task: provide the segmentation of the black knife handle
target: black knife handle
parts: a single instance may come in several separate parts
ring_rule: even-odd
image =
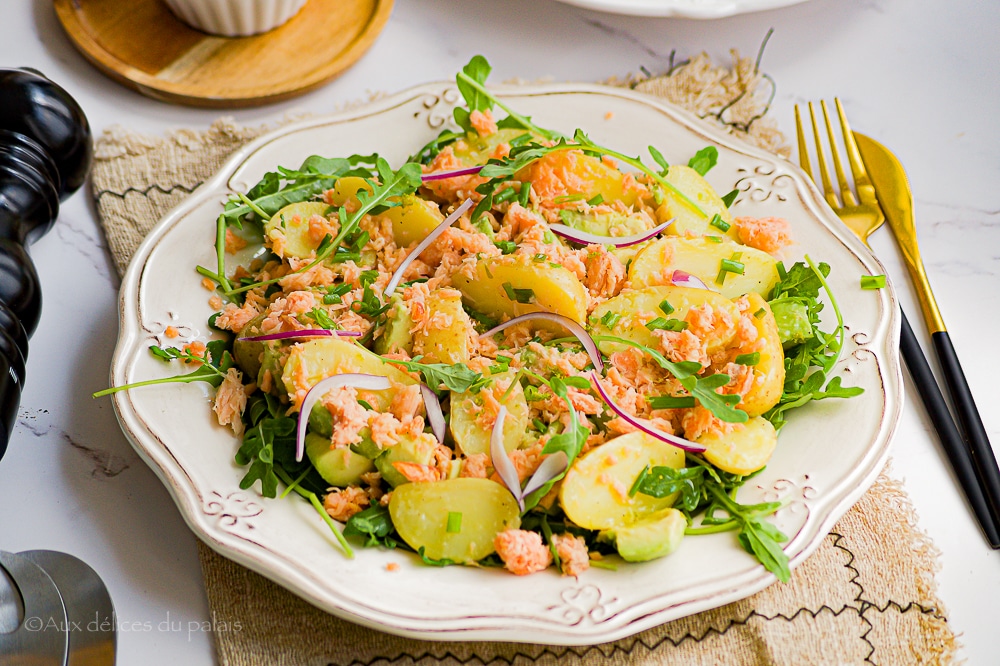
[[[994,517],[1000,522],[1000,469],[980,415],[949,335],[947,331],[939,331],[931,335],[944,377],[946,387],[951,397],[957,416],[957,421],[967,443],[985,495],[993,510]]]
[[[902,313],[901,338],[901,351],[918,393],[937,432],[941,443],[969,503],[990,546],[994,549],[1000,549],[1000,535],[997,522],[993,516],[968,449],[953,419],[927,360],[904,313]]]
[[[63,89],[39,73],[29,70],[0,68],[0,459],[4,455],[16,421],[28,353],[28,339],[34,331],[41,315],[41,289],[34,265],[26,247],[50,230],[58,215],[60,202],[77,190],[83,183],[92,158],[92,144],[89,123],[76,101]]]

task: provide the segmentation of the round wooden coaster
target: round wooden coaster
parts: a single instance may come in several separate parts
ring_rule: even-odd
[[[261,105],[286,99],[321,86],[353,64],[373,43],[390,16],[394,0],[309,0],[299,13],[281,27],[263,34],[239,38],[216,37],[193,29],[176,17],[161,0],[55,0],[56,13],[70,38],[85,57],[113,79],[148,96],[165,101],[205,107],[228,108]]]

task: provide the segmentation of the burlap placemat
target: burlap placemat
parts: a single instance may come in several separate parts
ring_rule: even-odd
[[[841,519],[814,555],[794,571],[790,584],[776,584],[744,600],[672,622],[617,642],[589,647],[561,647],[505,643],[440,643],[407,639],[364,628],[322,612],[273,583],[199,544],[207,595],[216,626],[227,629],[215,632],[219,660],[224,666],[267,665],[426,665],[629,664],[742,665],[781,664],[940,664],[953,662],[957,643],[935,589],[936,548],[917,527],[914,510],[900,483],[882,473],[864,497]],[[163,138],[152,138],[117,128],[108,129],[98,141],[92,180],[93,194],[116,268],[123,274],[136,247],[165,212],[176,205],[222,166],[229,154],[268,128],[245,128],[221,119],[206,131],[181,130]],[[784,137],[766,117],[767,93],[753,62],[734,53],[732,67],[715,67],[704,54],[659,76],[646,75],[613,82],[670,100],[764,148],[785,154]]]

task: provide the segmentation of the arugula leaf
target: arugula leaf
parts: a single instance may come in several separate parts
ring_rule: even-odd
[[[688,166],[698,172],[701,176],[705,176],[709,170],[717,164],[718,158],[718,151],[716,147],[712,146],[707,146],[696,153],[688,162]]]
[[[493,102],[490,96],[484,94],[482,88],[492,69],[487,60],[481,55],[475,55],[456,78],[457,87],[465,100],[468,108],[456,107],[453,114],[456,123],[467,132],[473,132],[475,128],[471,127],[470,116],[472,111],[483,111],[492,110]],[[472,86],[473,82],[480,86]]]
[[[666,177],[668,173],[670,165],[659,150],[651,145],[647,148],[654,161],[661,167],[661,171],[658,172],[660,176]]]
[[[472,370],[464,363],[447,364],[439,363],[420,363],[418,357],[410,361],[382,358],[382,362],[400,365],[411,371],[418,372],[422,375],[426,383],[431,389],[441,395],[446,389],[459,393],[470,391],[477,391],[489,382],[481,373]]]
[[[702,488],[705,469],[703,466],[687,467],[679,469],[663,466],[655,466],[639,476],[633,487],[638,493],[661,499],[676,492],[680,494],[678,501],[685,511],[692,512],[696,510],[702,499]]]
[[[380,546],[391,548],[397,547],[398,543],[392,536],[395,530],[388,508],[377,504],[356,514],[346,521],[343,532],[344,536],[360,536],[366,539],[365,547]]]
[[[190,363],[198,363],[199,367],[191,373],[164,378],[148,380],[112,387],[93,393],[91,397],[98,398],[125,390],[145,386],[173,383],[188,383],[203,381],[216,388],[221,385],[230,368],[234,367],[235,363],[223,340],[215,340],[207,343],[205,355],[200,355],[178,348],[163,348],[153,345],[148,349],[152,355],[165,361],[181,360]]]

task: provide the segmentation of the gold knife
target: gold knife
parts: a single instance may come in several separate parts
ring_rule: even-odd
[[[854,131],[860,153],[876,191],[876,195],[900,248],[917,293],[918,300],[939,361],[948,391],[952,399],[965,442],[969,449],[978,478],[995,520],[1000,524],[1000,469],[963,371],[935,300],[920,256],[914,219],[913,197],[904,169],[895,155],[877,141]]]

